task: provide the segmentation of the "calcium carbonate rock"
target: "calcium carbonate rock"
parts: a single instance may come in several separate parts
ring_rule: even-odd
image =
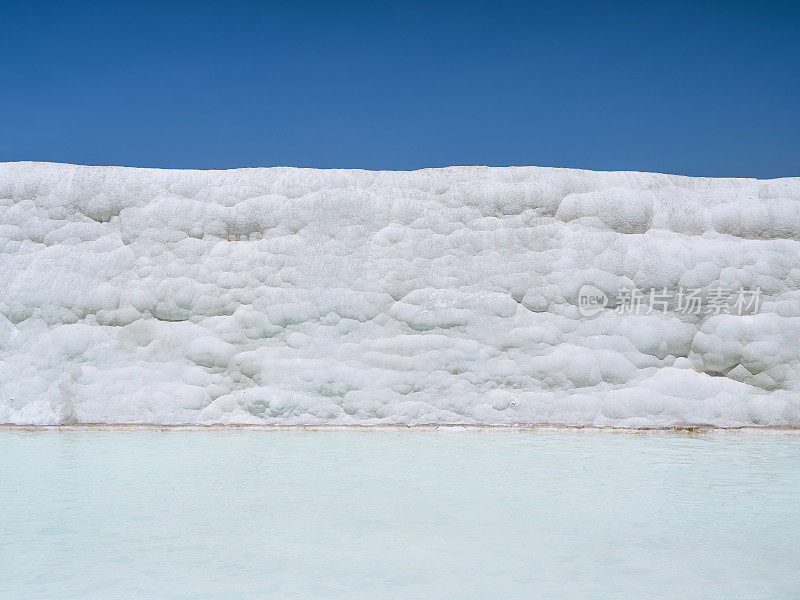
[[[28,163],[0,163],[0,423],[308,424],[463,423],[661,427],[706,424],[720,426],[800,426],[800,180],[705,179],[630,172],[603,173],[563,169],[462,167],[403,172],[277,168],[218,171],[182,171]],[[586,310],[580,289],[597,290],[595,310]],[[742,310],[742,292],[759,301]],[[705,304],[698,311],[687,297],[691,292]]]

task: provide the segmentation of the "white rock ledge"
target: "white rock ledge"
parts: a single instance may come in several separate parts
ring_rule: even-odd
[[[800,427],[800,178],[770,180],[693,178],[633,172],[593,172],[567,169],[460,167],[404,172],[278,168],[194,171],[75,166],[43,163],[0,163],[0,423],[24,425],[72,424],[265,425],[518,424],[642,428],[701,426],[732,427]],[[675,309],[642,315],[619,314],[611,305],[592,318],[579,315],[576,291],[589,282],[615,297],[622,288],[761,288],[761,306],[757,315],[693,314]]]

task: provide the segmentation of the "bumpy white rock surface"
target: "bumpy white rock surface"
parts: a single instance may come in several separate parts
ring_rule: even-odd
[[[75,166],[39,163],[0,163],[0,422],[23,424],[91,423],[226,424],[521,423],[642,427],[687,425],[800,425],[800,180],[705,179],[631,172],[604,173],[562,169],[464,167],[405,172],[278,168],[194,171]],[[593,319],[579,315],[576,290],[590,282],[615,297],[622,288],[761,288],[761,308],[754,315],[690,314],[674,309],[642,315],[618,314],[613,301]]]

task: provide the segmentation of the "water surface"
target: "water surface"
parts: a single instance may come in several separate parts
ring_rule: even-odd
[[[800,437],[768,434],[642,435],[561,432],[349,431],[28,431],[0,430],[0,598],[24,598],[197,598],[481,598],[641,598],[768,599],[800,597]]]

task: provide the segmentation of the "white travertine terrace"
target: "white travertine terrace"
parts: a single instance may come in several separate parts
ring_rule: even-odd
[[[632,172],[593,172],[567,169],[461,167],[405,172],[279,168],[193,171],[77,166],[41,163],[1,163],[0,172],[0,423],[310,424],[461,423],[662,427],[699,424],[722,426],[800,426],[800,180],[707,179]],[[590,282],[615,297],[622,288],[761,288],[761,305],[758,314],[688,314],[675,309],[639,315],[619,314],[611,305],[591,319],[579,315],[576,290]]]

